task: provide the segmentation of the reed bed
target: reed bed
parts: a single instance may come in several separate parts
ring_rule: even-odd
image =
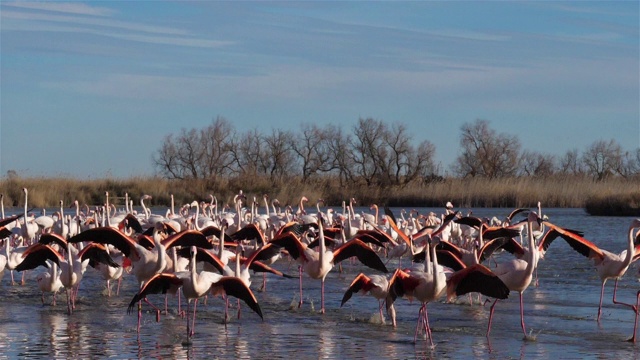
[[[279,182],[273,182],[262,176],[182,181],[165,179],[157,177],[137,177],[126,179],[105,179],[83,180],[68,178],[13,178],[0,180],[0,191],[4,196],[4,207],[18,207],[24,204],[23,187],[29,188],[29,208],[57,207],[61,199],[67,207],[76,200],[81,204],[96,205],[105,203],[105,192],[109,192],[110,202],[123,207],[125,192],[137,206],[142,195],[149,194],[154,198],[145,203],[152,206],[169,206],[172,193],[177,206],[195,201],[210,201],[210,195],[215,196],[220,204],[230,204],[234,195],[242,189],[249,199],[255,198],[262,205],[262,194],[268,194],[271,200],[278,199],[282,205],[296,205],[304,194],[313,204],[322,198],[327,206],[338,206],[352,198],[356,199],[356,205],[367,206],[375,203],[380,205],[418,207],[440,207],[450,200],[457,208],[472,207],[534,207],[540,200],[545,207],[561,207],[584,208],[591,214],[604,215],[627,215],[640,216],[640,179],[611,178],[604,181],[595,181],[582,177],[554,177],[542,179],[525,177],[497,179],[473,178],[463,179],[455,178],[439,179],[435,181],[415,183],[402,187],[368,187],[364,185],[341,186],[339,180],[331,177],[317,178],[304,183],[298,177]]]

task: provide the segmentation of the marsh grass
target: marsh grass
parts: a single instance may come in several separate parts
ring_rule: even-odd
[[[104,203],[106,190],[110,196],[110,202],[123,207],[125,192],[129,195],[137,206],[142,195],[149,194],[154,198],[145,204],[153,206],[170,206],[170,194],[174,194],[176,207],[197,200],[210,201],[210,194],[215,196],[220,204],[229,204],[241,188],[250,200],[254,198],[263,206],[262,194],[268,194],[271,200],[278,199],[282,205],[296,205],[304,194],[310,201],[310,205],[323,198],[327,206],[337,206],[354,197],[358,206],[368,206],[374,203],[381,205],[416,207],[440,207],[450,200],[457,208],[472,207],[534,207],[540,200],[545,207],[564,207],[585,208],[590,214],[607,215],[640,215],[640,179],[611,178],[605,181],[596,181],[581,177],[555,177],[543,179],[527,178],[510,178],[491,180],[480,178],[459,179],[455,178],[412,184],[405,187],[368,187],[364,185],[348,187],[340,186],[338,179],[327,177],[314,179],[304,183],[297,178],[288,179],[284,182],[273,182],[263,177],[251,177],[181,181],[152,177],[137,177],[126,179],[107,179],[81,180],[69,178],[14,178],[0,180],[0,191],[4,196],[4,207],[23,206],[24,202],[22,187],[29,188],[29,208],[58,207],[60,199],[69,207],[76,199],[81,204],[95,205]]]

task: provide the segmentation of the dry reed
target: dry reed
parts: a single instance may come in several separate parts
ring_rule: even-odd
[[[95,205],[104,203],[106,190],[110,195],[110,201],[123,207],[125,192],[134,200],[136,205],[143,194],[153,195],[153,199],[149,203],[153,206],[169,206],[172,193],[177,206],[197,200],[209,201],[209,194],[215,195],[219,203],[228,204],[241,188],[250,200],[254,197],[262,204],[262,194],[268,194],[271,199],[278,199],[282,205],[296,205],[303,194],[313,202],[323,198],[326,205],[335,206],[354,197],[360,206],[368,206],[374,203],[395,206],[424,207],[439,207],[451,200],[457,207],[534,207],[540,200],[545,207],[562,207],[585,208],[592,214],[609,214],[640,215],[640,181],[636,179],[613,178],[598,182],[582,177],[555,177],[540,179],[526,177],[497,179],[472,178],[466,179],[449,178],[438,181],[411,184],[404,187],[391,187],[341,186],[336,178],[329,177],[313,179],[304,184],[296,177],[283,182],[274,182],[264,177],[251,177],[181,181],[171,180],[155,177],[138,177],[127,179],[109,179],[81,180],[66,178],[13,178],[0,180],[0,191],[4,196],[4,207],[23,206],[23,186],[29,189],[29,206],[34,208],[57,207],[61,199],[68,206],[76,199],[81,204]]]

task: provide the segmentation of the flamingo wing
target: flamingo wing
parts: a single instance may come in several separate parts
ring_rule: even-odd
[[[213,245],[206,237],[203,233],[197,230],[187,230],[182,232],[174,234],[163,240],[162,243],[167,249],[169,249],[174,246],[178,246],[185,247],[195,246],[204,249],[213,249]]]
[[[101,263],[109,266],[117,268],[121,266],[113,260],[106,249],[105,245],[98,243],[91,243],[86,246],[78,253],[78,257],[83,261],[89,259],[90,266],[95,267],[96,263]]]
[[[479,229],[480,227],[483,223],[482,219],[479,218],[474,216],[466,216],[456,219],[452,220],[456,223],[466,225],[474,228]]]
[[[201,233],[206,237],[214,236],[219,239],[223,230],[213,225],[210,225],[200,230]]]
[[[412,293],[419,284],[419,279],[411,276],[406,272],[398,268],[394,273],[392,277],[389,282],[389,291],[386,300],[386,306],[388,311],[391,306],[395,301],[397,297],[401,297],[408,293]]]
[[[436,254],[438,262],[440,265],[451,268],[454,271],[458,271],[466,267],[460,258],[450,251],[446,250],[436,250]]]
[[[516,253],[520,255],[518,256],[524,255],[524,249],[514,240],[510,238],[504,237],[499,237],[486,242],[479,250],[478,255],[478,262],[482,263],[488,258],[496,251],[501,248],[510,247],[511,251],[507,250],[511,253]],[[513,240],[513,244],[509,243]]]
[[[516,237],[520,235],[520,231],[515,229],[504,227],[485,227],[482,234],[483,236],[483,240],[491,240],[499,238],[511,238]]]
[[[250,223],[239,230],[230,235],[231,239],[236,241],[257,239],[259,244],[263,244],[266,242],[264,236],[258,227],[254,223]]]
[[[160,293],[165,294],[168,290],[175,291],[183,284],[183,280],[175,274],[169,273],[159,273],[150,278],[143,286],[140,290],[132,299],[128,306],[127,313],[131,313],[136,304],[150,294],[156,294]]]
[[[132,238],[126,235],[120,231],[109,227],[97,227],[99,228],[94,228],[83,231],[69,239],[69,243],[88,242],[95,242],[103,244],[111,244],[119,250],[126,256],[130,258],[134,255],[138,255],[135,247],[136,241]]]
[[[200,250],[200,248],[196,253],[196,262],[205,262],[210,264],[214,266],[221,275],[225,266],[223,262],[219,258],[218,256],[211,252],[204,249]],[[177,250],[177,255],[186,258],[190,258],[191,254],[191,250],[190,247],[184,247],[184,248]]]
[[[508,298],[510,290],[498,276],[485,266],[480,264],[477,264],[455,272],[447,281],[447,295],[449,299],[453,299],[454,295],[458,296],[473,292],[479,292],[486,296],[498,299],[504,299]]]
[[[47,245],[39,243],[36,243],[28,248],[22,255],[23,259],[14,270],[19,271],[30,270],[40,266],[48,266],[45,260],[50,260],[58,264],[64,260],[64,257],[59,252]]]
[[[270,243],[280,247],[284,247],[293,259],[297,259],[302,256],[304,260],[305,256],[303,251],[308,247],[302,243],[297,235],[293,232],[288,232],[278,236],[270,241]]]
[[[376,252],[359,239],[352,239],[338,248],[333,252],[334,256],[333,262],[336,264],[345,259],[356,256],[361,263],[373,269],[387,273],[389,272],[386,267]]]
[[[24,216],[24,212],[20,214],[14,215],[0,220],[0,227],[2,227],[9,224],[23,216]]]
[[[370,290],[373,286],[372,280],[363,273],[360,273],[353,281],[345,293],[342,299],[341,303],[341,307],[351,298],[353,294],[358,292],[362,290],[365,292]]]
[[[46,233],[41,235],[39,241],[37,242],[41,244],[48,245],[54,243],[61,247],[61,248],[66,249],[68,243],[66,239],[59,235],[54,233]]]
[[[605,256],[601,249],[600,249],[594,244],[580,235],[580,232],[574,230],[566,229],[556,226],[547,222],[551,229],[545,234],[538,248],[546,251],[553,240],[559,236],[563,238],[574,250],[586,257],[591,258],[596,258],[600,260],[604,259]]]
[[[514,210],[507,216],[507,218],[509,222],[510,223],[514,216],[515,216],[520,213],[530,211],[530,209],[526,208],[518,208]]]
[[[244,283],[241,279],[234,277],[227,277],[223,277],[217,282],[212,285],[212,289],[214,293],[219,293],[221,289],[229,296],[232,296],[242,300],[255,312],[263,319],[263,314],[255,296],[251,290]]]
[[[299,276],[294,276],[283,273],[282,272],[271,267],[261,262],[256,260],[257,261],[252,261],[250,265],[249,264],[249,269],[255,272],[268,272],[276,275],[279,276],[287,278],[299,278]]]
[[[402,230],[399,229],[397,225],[396,219],[391,209],[386,206],[384,208],[385,212],[385,216],[386,216],[390,226],[397,234],[407,245],[411,246],[411,241]]]

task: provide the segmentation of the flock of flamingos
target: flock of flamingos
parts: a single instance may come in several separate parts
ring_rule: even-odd
[[[486,335],[490,335],[494,309],[500,299],[506,299],[513,290],[519,294],[522,332],[527,340],[523,309],[523,293],[535,278],[538,261],[559,236],[576,251],[593,261],[602,285],[597,317],[600,321],[605,281],[615,279],[613,302],[630,308],[635,314],[635,324],[631,341],[635,342],[640,300],[640,290],[635,305],[616,301],[617,280],[640,255],[640,219],[633,219],[628,229],[628,247],[618,255],[601,249],[583,237],[582,232],[553,224],[538,210],[516,209],[504,220],[464,216],[448,202],[443,214],[395,214],[386,207],[381,215],[376,205],[371,206],[372,213],[356,214],[353,210],[353,200],[343,206],[342,214],[331,209],[321,210],[321,199],[312,213],[305,210],[306,197],[302,197],[297,209],[289,207],[282,209],[265,195],[262,204],[254,199],[250,202],[241,190],[234,198],[232,206],[220,209],[213,195],[210,203],[194,201],[175,212],[173,203],[164,215],[153,214],[143,203],[152,197],[145,195],[139,200],[143,210],[139,213],[133,210],[133,202],[126,194],[125,209],[119,210],[109,202],[108,192],[103,206],[81,210],[77,202],[75,215],[65,215],[62,200],[59,213],[35,216],[28,211],[28,190],[24,188],[24,213],[5,218],[3,205],[0,223],[0,239],[3,243],[0,259],[0,277],[9,269],[12,285],[21,271],[24,283],[24,271],[41,267],[45,270],[37,276],[37,284],[42,293],[52,293],[54,306],[58,290],[65,289],[69,315],[73,312],[80,281],[89,266],[103,274],[111,297],[111,282],[118,281],[117,292],[124,274],[133,274],[141,287],[129,303],[128,312],[137,308],[139,333],[143,302],[152,306],[158,319],[162,311],[146,298],[151,294],[177,294],[187,299],[187,311],[178,310],[187,322],[187,345],[194,333],[197,301],[209,295],[222,295],[226,302],[225,321],[228,317],[229,297],[237,298],[239,318],[241,300],[262,319],[262,310],[251,288],[251,272],[263,272],[261,290],[266,290],[266,273],[300,279],[300,298],[298,306],[302,306],[303,277],[322,281],[320,313],[324,313],[324,281],[328,273],[346,259],[355,259],[376,273],[358,274],[342,297],[342,306],[356,293],[369,294],[379,300],[381,320],[384,307],[396,327],[395,301],[401,297],[421,302],[414,340],[422,333],[433,345],[426,304],[444,297],[450,300],[466,294],[470,298],[477,293],[492,299]],[[297,261],[299,273],[295,276],[285,274],[269,266],[277,261]],[[483,264],[497,251],[508,251],[514,256],[491,267]],[[389,260],[396,258],[398,269],[388,270]],[[401,266],[403,258],[411,258],[405,268]]]

